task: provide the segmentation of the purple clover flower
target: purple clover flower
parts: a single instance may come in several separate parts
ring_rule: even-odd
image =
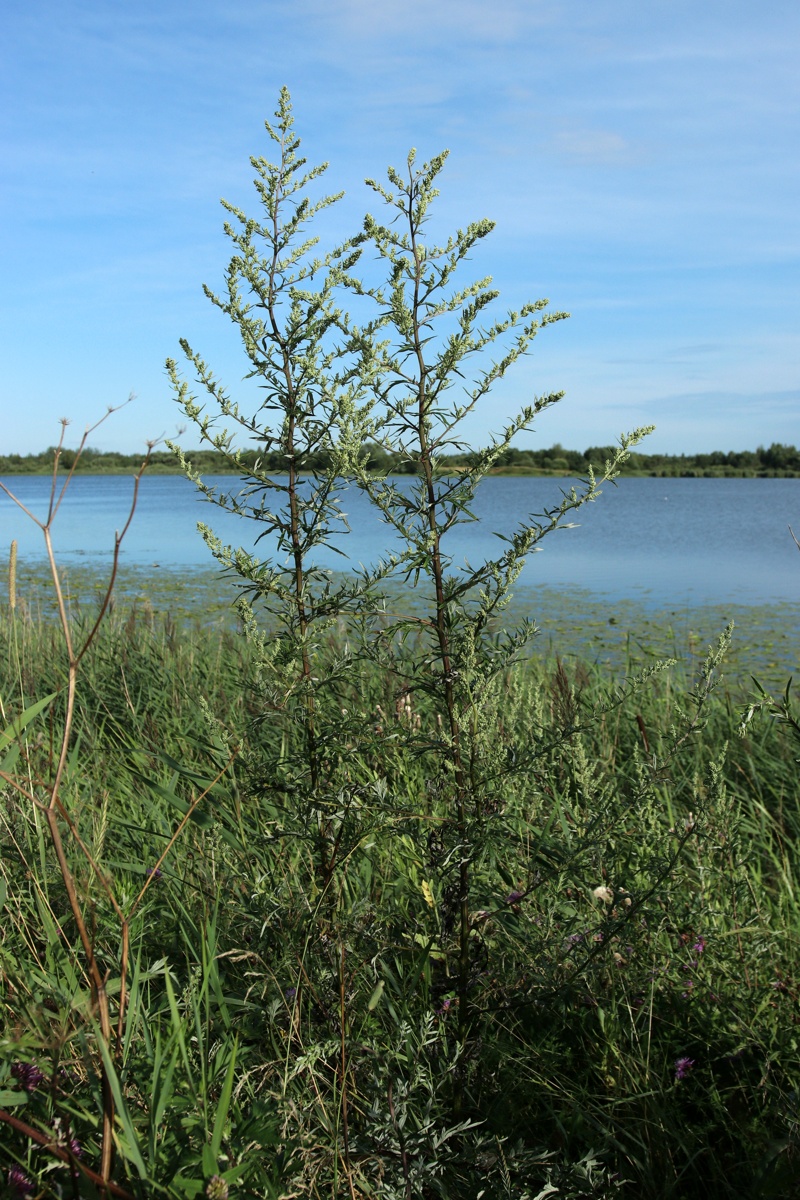
[[[44,1075],[35,1064],[26,1063],[19,1061],[12,1064],[11,1069],[11,1074],[17,1081],[24,1090],[32,1093],[46,1080]]]
[[[702,954],[706,947],[706,943],[704,938],[700,937],[695,944],[694,943],[692,948],[698,956]]]
[[[675,1081],[683,1080],[696,1064],[694,1060],[687,1056],[681,1056],[675,1060]]]
[[[32,1182],[22,1169],[18,1166],[14,1166],[10,1168],[7,1175],[9,1190],[17,1197],[27,1197],[33,1195],[35,1189]]]
[[[451,998],[447,998],[443,1000],[441,1007],[436,1010],[437,1015],[442,1015],[446,1013],[450,1008],[453,1002]]]
[[[155,881],[162,880],[163,874],[160,868],[147,867],[146,874],[148,878],[152,877]]]
[[[209,1200],[228,1200],[229,1192],[229,1188],[227,1183],[220,1175],[213,1175],[206,1186],[205,1193]]]
[[[295,1000],[297,993],[296,987],[290,987],[285,990],[284,994],[287,1001],[292,1002]]]
[[[505,899],[505,903],[511,905],[517,904],[524,896],[523,892],[514,889]]]

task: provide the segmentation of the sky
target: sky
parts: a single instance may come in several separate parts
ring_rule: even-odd
[[[363,180],[404,164],[412,145],[421,161],[447,148],[450,153],[428,229],[434,240],[484,216],[497,223],[465,268],[463,283],[490,273],[507,309],[544,296],[571,318],[543,330],[534,347],[472,419],[466,434],[477,447],[536,395],[564,389],[565,396],[518,445],[608,446],[629,428],[656,425],[642,449],[677,454],[800,442],[800,7],[795,0],[669,0],[247,0],[6,0],[0,20],[0,112],[4,149],[0,167],[2,368],[0,372],[0,454],[37,452],[56,442],[62,416],[72,421],[66,443],[75,445],[85,427],[133,393],[136,399],[91,435],[90,445],[137,454],[149,439],[174,436],[182,421],[163,368],[185,336],[235,397],[247,365],[231,324],[203,295],[202,283],[220,290],[231,249],[222,232],[221,197],[258,216],[249,155],[270,155],[263,120],[272,118],[281,85],[291,90],[296,128],[310,164],[329,161],[324,190],[347,194],[319,225],[324,247],[359,232],[365,212],[381,213]]]

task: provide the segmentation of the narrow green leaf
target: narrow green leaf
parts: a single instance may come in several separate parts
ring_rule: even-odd
[[[10,744],[18,739],[22,731],[31,721],[51,704],[58,694],[54,692],[23,711],[6,729],[0,732],[0,752],[4,751]]]
[[[140,1149],[137,1135],[130,1116],[117,1073],[104,1040],[98,1027],[97,1032],[97,1043],[102,1057],[105,1070],[113,1096],[117,1119],[121,1125],[125,1135],[125,1144],[123,1148],[125,1155],[134,1165],[142,1180],[148,1180],[148,1172]]]
[[[231,1056],[225,1080],[218,1104],[211,1141],[211,1147],[215,1170],[218,1161],[222,1139],[229,1111],[235,1074],[235,1068],[238,1045],[238,1041],[235,1041],[231,1051]]]
[[[217,1173],[217,1159],[211,1145],[207,1143],[202,1148],[202,1167],[204,1176],[208,1177]]]
[[[384,991],[385,985],[385,980],[380,980],[373,991],[368,1002],[368,1010],[373,1011],[380,1001]]]

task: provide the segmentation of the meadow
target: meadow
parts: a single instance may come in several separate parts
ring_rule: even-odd
[[[285,89],[268,133],[279,161],[253,158],[263,223],[225,203],[233,249],[222,296],[206,294],[235,323],[260,393],[253,413],[233,401],[198,352],[180,342],[194,384],[166,363],[178,406],[203,443],[226,457],[236,481],[212,486],[177,444],[172,453],[205,498],[260,530],[259,556],[201,527],[217,576],[157,581],[119,566],[147,455],[106,576],[60,567],[51,536],[91,427],[66,470],[55,447],[49,509],[34,516],[49,561],[48,582],[12,558],[0,621],[0,906],[0,1158],[9,1195],[27,1197],[385,1200],[796,1197],[799,1172],[797,718],[785,672],[790,608],[742,612],[742,635],[707,612],[638,622],[633,608],[555,592],[538,637],[528,609],[514,610],[514,590],[527,557],[616,477],[648,429],[622,436],[603,464],[491,544],[497,555],[454,569],[450,531],[473,518],[476,492],[499,459],[561,396],[537,396],[456,475],[444,454],[463,443],[461,423],[559,314],[537,300],[490,323],[490,279],[452,290],[451,277],[492,226],[481,220],[436,245],[422,237],[446,154],[369,185],[390,211],[388,226],[367,215],[362,233],[319,259],[304,226],[337,198],[307,199],[323,168],[305,169]],[[345,487],[359,488],[403,545],[367,569],[335,574],[314,557],[348,527],[340,504]],[[371,470],[362,449],[377,442],[412,466],[409,488]],[[280,453],[283,474],[243,457],[242,440]],[[353,277],[364,245],[373,277]]]

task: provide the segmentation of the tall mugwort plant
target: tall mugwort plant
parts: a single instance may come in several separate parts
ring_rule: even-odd
[[[367,215],[360,241],[376,251],[387,281],[374,287],[349,279],[353,291],[376,305],[381,341],[372,332],[354,331],[354,344],[367,364],[375,405],[369,436],[407,463],[418,479],[411,489],[368,472],[362,456],[357,482],[406,546],[392,569],[427,584],[428,615],[394,620],[379,632],[372,648],[379,662],[406,676],[408,694],[422,696],[434,715],[440,736],[416,747],[425,756],[440,818],[435,851],[445,927],[451,928],[460,1049],[463,1056],[474,1029],[475,961],[473,867],[486,850],[487,838],[513,768],[500,760],[496,727],[502,719],[503,677],[536,632],[532,622],[506,631],[498,623],[525,562],[549,533],[570,527],[569,514],[596,500],[601,484],[614,480],[630,450],[651,430],[643,427],[626,436],[598,479],[590,467],[587,480],[563,493],[556,505],[522,520],[515,532],[499,534],[506,550],[480,564],[459,566],[447,549],[453,528],[473,521],[477,490],[516,436],[534,429],[537,418],[564,396],[561,392],[533,398],[483,449],[473,452],[469,467],[452,474],[443,463],[445,453],[464,450],[464,424],[516,362],[529,353],[539,332],[569,315],[548,310],[549,300],[536,300],[494,321],[487,316],[498,295],[489,277],[460,286],[453,277],[494,226],[488,219],[472,223],[439,245],[428,243],[425,228],[447,152],[418,167],[412,150],[404,174],[389,168],[388,187],[374,180],[366,181],[393,215],[388,224]],[[397,647],[413,632],[418,639],[414,658],[398,657]],[[454,1116],[462,1115],[465,1093],[456,1075]]]
[[[349,243],[320,258],[314,254],[319,239],[306,231],[312,220],[339,200],[342,193],[311,200],[308,188],[326,171],[327,163],[308,169],[294,130],[290,95],[282,89],[275,124],[265,122],[277,159],[251,158],[262,213],[258,220],[223,200],[230,219],[223,227],[234,248],[222,297],[205,286],[206,296],[236,325],[258,393],[249,410],[233,400],[185,339],[180,343],[206,399],[200,403],[181,376],[174,359],[166,364],[181,410],[198,429],[202,440],[221,452],[239,477],[235,491],[206,484],[179,446],[173,446],[184,469],[209,501],[255,525],[254,543],[268,545],[272,556],[261,560],[249,549],[225,545],[205,523],[199,527],[213,555],[240,586],[239,610],[248,634],[259,649],[262,717],[282,726],[287,736],[260,781],[261,790],[284,796],[294,817],[302,812],[301,827],[314,830],[318,888],[322,895],[331,885],[341,845],[329,811],[337,786],[339,740],[346,737],[336,687],[350,672],[349,652],[332,651],[329,635],[347,615],[367,602],[375,579],[338,578],[314,560],[323,547],[337,551],[335,539],[348,529],[340,498],[344,479],[351,474],[364,436],[367,407],[362,403],[363,385],[345,366],[349,353],[339,337],[345,318],[334,300],[338,281],[356,262],[361,251]],[[280,473],[269,472],[261,458],[246,466],[236,433],[282,464]]]

